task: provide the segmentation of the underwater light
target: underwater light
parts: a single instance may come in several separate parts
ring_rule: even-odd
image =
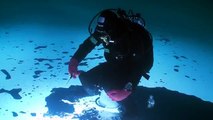
[[[87,110],[94,109],[98,111],[99,112],[105,112],[116,113],[120,113],[119,109],[119,105],[118,103],[111,100],[110,101],[107,95],[106,97],[106,93],[103,91],[102,90],[100,97],[99,95],[84,97],[75,102],[74,107],[76,113],[80,114]]]
[[[119,107],[119,104],[116,102],[111,100],[108,96],[104,90],[101,90],[100,95],[101,96],[96,99],[96,104],[101,107],[110,109],[114,109]]]
[[[71,116],[74,118],[88,117],[94,117],[98,119],[107,119],[112,120],[108,118],[118,118],[122,111],[121,112],[120,105],[116,102],[111,100],[108,96],[105,91],[101,90],[99,95],[89,96],[84,97],[76,99],[76,100],[71,102],[71,101],[63,99],[62,100],[63,103],[69,104],[73,106],[74,110],[70,115]]]

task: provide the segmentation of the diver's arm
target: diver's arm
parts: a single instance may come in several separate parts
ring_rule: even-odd
[[[86,39],[79,47],[75,53],[72,58],[76,59],[79,63],[86,57],[88,53],[90,53],[95,47],[96,46],[100,44],[93,36],[92,34],[91,36]]]
[[[76,78],[76,76],[77,76],[81,73],[78,70],[78,66],[79,64],[87,55],[89,53],[94,49],[94,47],[100,44],[100,42],[96,40],[93,36],[92,34],[91,36],[84,41],[79,47],[78,49],[70,60],[68,70],[71,76],[71,77]]]

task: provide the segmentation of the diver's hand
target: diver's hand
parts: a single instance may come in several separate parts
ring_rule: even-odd
[[[73,58],[72,58],[69,63],[69,67],[68,70],[71,77],[72,79],[72,77],[75,78],[79,75],[80,75],[80,71],[78,71],[78,67],[77,69],[79,63],[77,59]]]
[[[131,91],[123,90],[110,90],[112,91],[108,91],[107,94],[113,101],[121,101],[127,98],[131,93]]]

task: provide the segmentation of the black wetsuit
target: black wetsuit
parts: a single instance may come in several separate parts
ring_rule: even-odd
[[[94,48],[96,46],[103,44],[104,48],[104,55],[106,59],[106,62],[102,63],[97,66],[86,72],[81,73],[79,77],[82,84],[90,93],[97,93],[98,86],[103,88],[106,92],[113,89],[123,89],[128,82],[131,82],[134,90],[138,84],[142,76],[146,76],[146,72],[147,74],[151,68],[153,64],[153,52],[152,39],[150,33],[144,28],[138,24],[131,22],[127,20],[119,19],[115,29],[110,35],[112,41],[107,43],[103,41],[103,40],[99,37],[103,35],[98,31],[98,27],[97,26],[95,32],[82,43],[79,48],[76,52],[73,57],[79,61],[81,61],[85,58],[87,54],[91,52]]]

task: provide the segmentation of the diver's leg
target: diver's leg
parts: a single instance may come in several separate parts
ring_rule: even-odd
[[[79,77],[80,81],[81,81],[82,85],[86,91],[89,95],[97,95],[99,92],[100,86],[99,88],[99,83],[100,83],[103,72],[103,71],[105,64],[106,63],[103,63],[99,65],[86,72],[82,72]]]

